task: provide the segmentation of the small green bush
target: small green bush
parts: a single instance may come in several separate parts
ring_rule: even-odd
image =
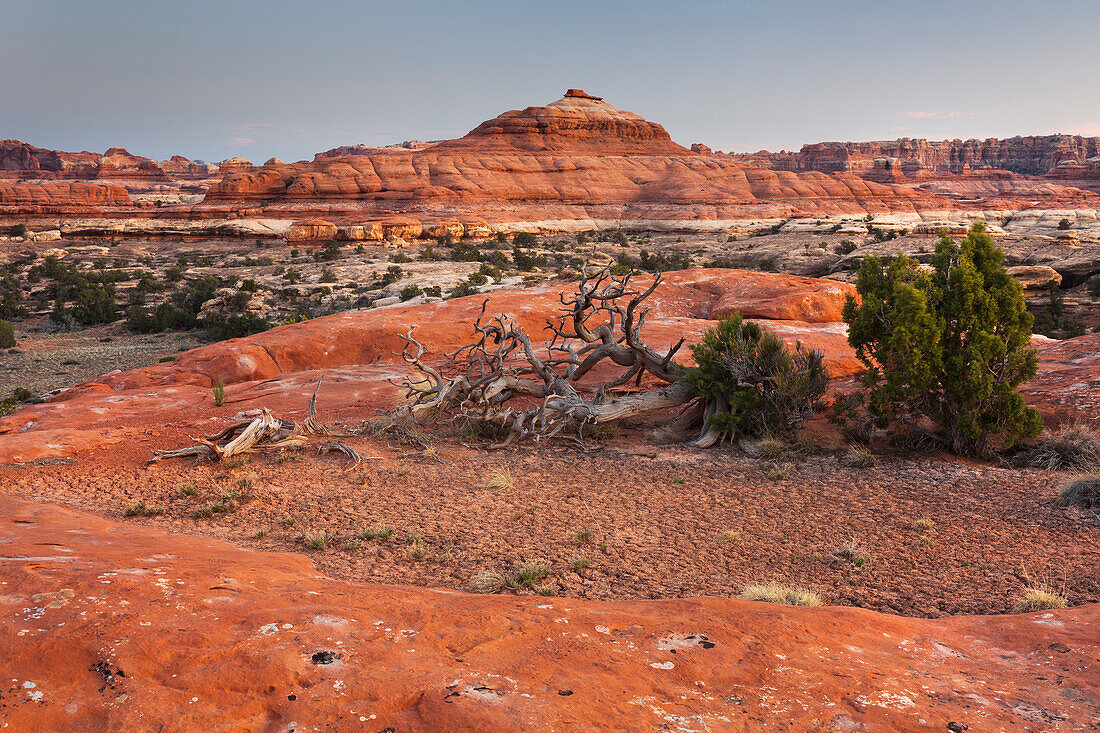
[[[754,322],[744,321],[738,312],[710,330],[692,350],[697,367],[683,372],[694,394],[712,404],[709,426],[731,439],[741,435],[786,435],[798,430],[815,411],[829,384],[829,375],[820,352],[807,349],[799,343],[793,350],[786,347],[776,334]]]
[[[14,331],[14,325],[8,321],[0,320],[0,348],[12,348],[16,346],[16,341]]]

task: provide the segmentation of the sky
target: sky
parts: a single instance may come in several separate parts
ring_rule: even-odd
[[[1100,135],[1100,0],[852,0],[650,1],[556,0],[461,1],[243,0],[0,0],[0,138],[16,138],[47,149],[103,151],[113,145],[159,160],[177,154],[213,162],[240,155],[259,163],[271,156],[297,161],[334,146],[454,138],[506,110],[550,103],[574,86],[665,126],[675,141],[729,151],[797,149],[804,143],[838,140],[985,138],[1057,132]]]

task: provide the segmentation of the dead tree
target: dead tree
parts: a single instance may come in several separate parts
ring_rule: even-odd
[[[426,348],[413,337],[413,327],[402,337],[407,343],[401,355],[419,374],[397,384],[404,389],[407,403],[395,411],[395,416],[462,415],[497,428],[504,437],[491,447],[501,447],[526,438],[539,440],[590,424],[611,422],[670,407],[687,406],[685,425],[701,423],[706,406],[698,403],[683,375],[683,367],[672,360],[685,341],[681,339],[664,353],[648,347],[641,334],[649,309],[643,305],[661,282],[659,274],[645,291],[631,290],[631,275],[613,276],[607,267],[594,274],[585,274],[572,298],[561,297],[563,315],[546,321],[551,337],[541,350],[512,318],[504,315],[486,316],[486,300],[473,327],[473,341],[446,355],[443,365],[435,367],[425,361]],[[591,385],[584,391],[579,382],[599,366],[611,363],[622,370],[614,378]],[[716,441],[705,426],[698,445],[708,445]],[[637,389],[647,382],[647,391],[623,392],[619,389],[633,381]]]
[[[309,441],[316,438],[328,438],[318,449],[319,453],[338,452],[349,458],[352,466],[358,465],[365,458],[351,447],[333,438],[347,435],[338,434],[316,420],[316,399],[322,380],[318,380],[317,385],[309,402],[306,419],[296,423],[275,417],[267,408],[262,408],[260,416],[250,419],[240,420],[226,427],[216,434],[192,439],[194,445],[172,450],[153,450],[152,462],[173,458],[192,456],[206,458],[213,461],[226,461],[242,455],[304,449]]]

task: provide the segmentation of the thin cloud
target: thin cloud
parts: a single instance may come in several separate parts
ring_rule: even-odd
[[[230,139],[229,144],[236,146],[244,146],[251,145],[255,143],[254,139],[247,137],[235,137]]]

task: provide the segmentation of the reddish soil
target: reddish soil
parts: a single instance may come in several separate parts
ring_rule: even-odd
[[[185,730],[550,731],[597,730],[728,730],[1081,731],[1100,716],[1099,605],[1014,616],[919,620],[844,608],[805,609],[714,598],[616,603],[533,597],[495,597],[334,581],[318,575],[302,556],[258,553],[206,538],[182,537],[42,504],[0,502],[0,560],[5,567],[0,594],[0,726],[19,731]]]
[[[787,478],[775,478],[776,464],[727,450],[697,451],[638,440],[629,431],[593,455],[562,447],[530,447],[492,453],[442,441],[428,451],[364,439],[347,441],[372,460],[347,473],[343,459],[305,455],[289,460],[258,458],[232,469],[186,459],[145,467],[146,451],[105,450],[71,465],[0,469],[5,482],[17,495],[61,502],[116,517],[139,500],[166,513],[153,519],[128,518],[176,532],[207,534],[259,549],[306,552],[327,574],[344,579],[463,589],[480,570],[507,570],[524,559],[545,558],[553,571],[542,586],[557,595],[599,599],[627,599],[739,594],[747,583],[773,580],[815,588],[832,603],[916,616],[1007,612],[1026,585],[1043,582],[1062,590],[1073,605],[1100,601],[1100,523],[1072,509],[1051,508],[1059,479],[1050,472],[1008,469],[938,457],[881,459],[879,468],[843,468],[834,455],[818,455],[783,463]],[[830,564],[832,551],[853,540],[871,558],[865,565]],[[197,520],[192,514],[235,491],[241,494],[228,512]],[[300,538],[324,529],[336,537],[327,550],[311,551]],[[356,542],[358,533],[384,525],[394,529],[389,539]],[[515,487],[497,489],[486,484],[507,465]],[[422,537],[425,557],[414,560],[408,552],[407,537]],[[920,518],[932,519],[934,530],[918,531],[912,526]],[[580,557],[589,560],[587,569],[572,568]],[[735,532],[735,540],[722,542],[722,532]],[[162,439],[161,448],[187,443]],[[584,529],[593,533],[585,542],[576,538]]]

